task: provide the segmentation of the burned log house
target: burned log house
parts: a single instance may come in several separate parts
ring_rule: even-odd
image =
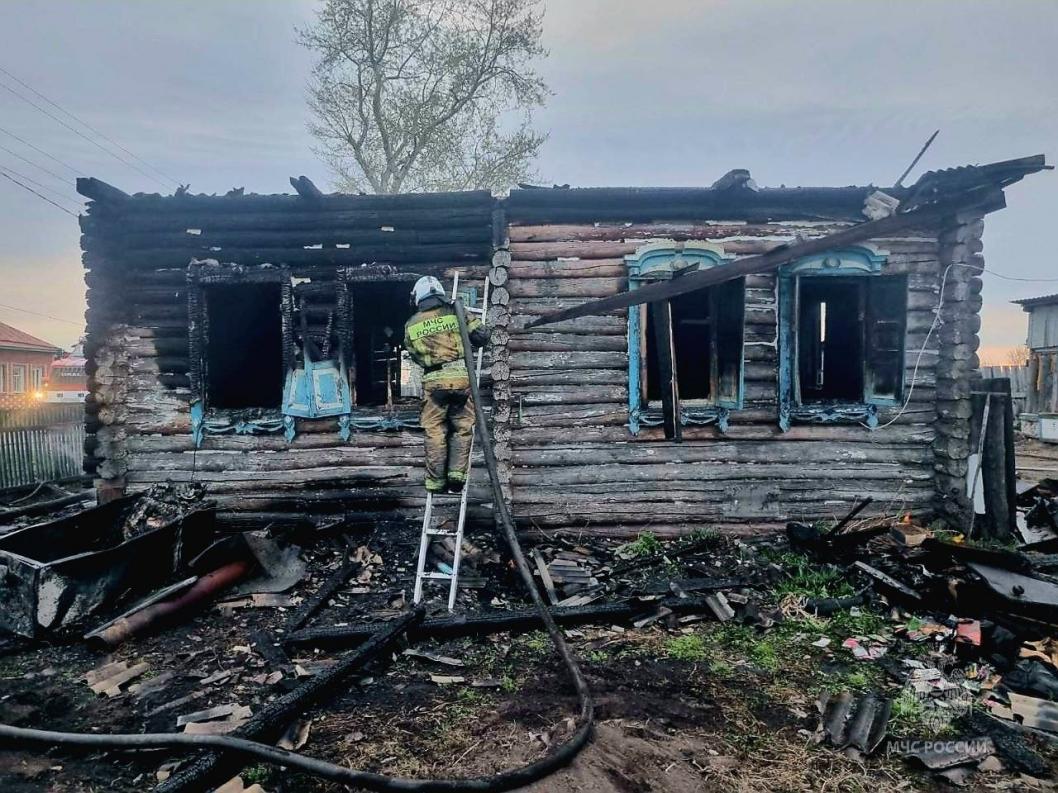
[[[411,372],[399,349],[411,282],[423,273],[459,279],[465,298],[475,300],[490,279],[488,322],[493,330],[484,375],[504,489],[523,528],[581,530],[626,536],[647,529],[666,535],[708,525],[747,528],[780,520],[828,518],[868,495],[878,511],[910,510],[923,518],[964,514],[972,371],[977,369],[983,215],[1003,206],[1002,188],[1046,166],[1038,157],[927,174],[909,188],[756,188],[744,173],[705,189],[519,189],[501,200],[482,192],[387,196],[321,195],[307,179],[292,179],[298,195],[128,195],[95,179],[80,180],[78,189],[92,201],[81,221],[88,293],[87,465],[104,497],[167,480],[203,482],[231,522],[302,520],[308,516],[417,516],[423,505],[421,444]],[[762,266],[701,291],[525,329],[548,313],[712,271],[762,254]],[[284,382],[303,359],[335,361],[341,383],[316,391],[317,417],[291,417]],[[491,520],[482,474],[471,519]],[[811,243],[836,232],[856,241],[830,248]],[[855,229],[886,214],[869,240]]]

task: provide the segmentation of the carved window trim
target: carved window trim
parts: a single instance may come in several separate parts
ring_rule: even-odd
[[[691,241],[657,240],[645,244],[624,258],[628,274],[629,290],[634,291],[644,284],[676,278],[688,272],[705,270],[736,258],[719,245],[705,241]],[[628,309],[627,328],[628,370],[628,399],[629,429],[632,435],[637,434],[642,426],[661,426],[665,420],[661,410],[644,405],[642,396],[645,359],[642,348],[646,325],[645,306],[633,306]],[[731,411],[742,407],[744,398],[744,353],[741,353],[739,367],[738,394],[737,400],[689,401],[680,405],[680,426],[717,424],[721,432],[726,432]]]
[[[779,405],[778,418],[779,428],[786,432],[793,423],[860,423],[871,429],[877,426],[879,408],[901,404],[904,391],[904,368],[900,370],[900,389],[895,397],[882,397],[865,393],[863,401],[836,401],[832,403],[801,403],[798,391],[799,361],[797,322],[799,281],[800,277],[881,277],[890,252],[869,244],[823,252],[802,258],[780,268],[777,279],[779,343],[778,401]],[[906,296],[905,292],[904,313],[904,329],[902,343],[906,343]]]

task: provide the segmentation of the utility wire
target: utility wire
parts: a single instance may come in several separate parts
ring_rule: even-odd
[[[32,315],[50,319],[81,327],[85,324],[82,322],[77,322],[48,314],[25,309],[6,304],[0,303],[0,308],[13,310]]]
[[[179,181],[147,162],[121,144],[94,127],[73,113],[67,110],[7,70],[0,66],[0,72],[20,85],[68,117],[73,119],[92,132],[167,180],[179,186]]]
[[[19,154],[15,151],[7,147],[0,144],[0,150],[4,151],[22,161],[48,174],[57,180],[61,182],[66,186],[70,185],[68,178],[60,175],[49,169]]]
[[[47,197],[30,187],[9,175],[0,169],[0,176],[12,182],[57,208],[77,219],[78,215]]]
[[[167,187],[160,179],[144,170],[132,162],[115,153],[81,131],[60,118],[32,100],[24,96],[4,83],[0,82],[0,87],[33,107],[43,114],[62,126],[98,148],[105,153],[158,184]]]
[[[61,160],[30,142],[0,126],[0,132],[7,135],[26,146],[33,149],[46,157],[68,169],[79,176],[85,175],[81,170]]]
[[[81,202],[70,198],[57,190],[5,165],[0,164],[0,170],[9,173],[30,184],[57,197],[63,201],[72,204],[80,209]]]

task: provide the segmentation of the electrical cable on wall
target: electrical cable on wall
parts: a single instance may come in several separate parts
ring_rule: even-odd
[[[941,314],[944,302],[944,290],[948,276],[952,268],[957,267],[969,268],[979,273],[987,273],[1007,280],[1027,282],[1058,282],[1058,279],[1039,279],[1008,276],[974,265],[953,262],[946,267],[942,275],[940,286],[938,303],[934,311],[934,319],[918,352],[912,374],[907,396],[896,415],[885,423],[872,428],[860,421],[863,426],[875,431],[885,429],[897,421],[905,412],[912,398],[922,358],[930,341],[931,337],[938,325],[942,323]]]

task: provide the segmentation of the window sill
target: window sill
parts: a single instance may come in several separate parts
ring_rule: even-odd
[[[195,401],[191,408],[191,432],[196,448],[201,446],[205,436],[232,434],[237,435],[257,435],[283,432],[289,442],[296,434],[296,418],[282,414],[279,410],[266,409],[216,410],[204,411],[200,402]],[[418,409],[410,407],[399,407],[393,410],[371,407],[354,407],[350,413],[337,416],[341,440],[348,441],[353,431],[386,431],[421,430]]]
[[[284,431],[289,439],[293,437],[293,418],[285,416],[277,409],[220,409],[205,411],[200,400],[191,404],[191,432],[196,448],[201,446],[205,436],[230,434],[243,435],[270,434]]]
[[[731,411],[728,407],[711,405],[705,406],[685,406],[680,409],[680,426],[706,426],[715,424],[722,434],[727,432]],[[653,427],[664,426],[664,414],[660,408],[640,408],[629,413],[629,426],[632,434],[638,434],[640,427]]]
[[[781,405],[779,415],[779,426],[782,431],[788,431],[792,423],[853,424],[862,424],[872,429],[878,425],[878,406],[870,403],[821,403],[805,405]]]
[[[379,407],[354,407],[348,415],[338,416],[341,438],[347,441],[353,431],[387,431],[420,430],[419,409],[412,407],[400,407],[390,410]]]

